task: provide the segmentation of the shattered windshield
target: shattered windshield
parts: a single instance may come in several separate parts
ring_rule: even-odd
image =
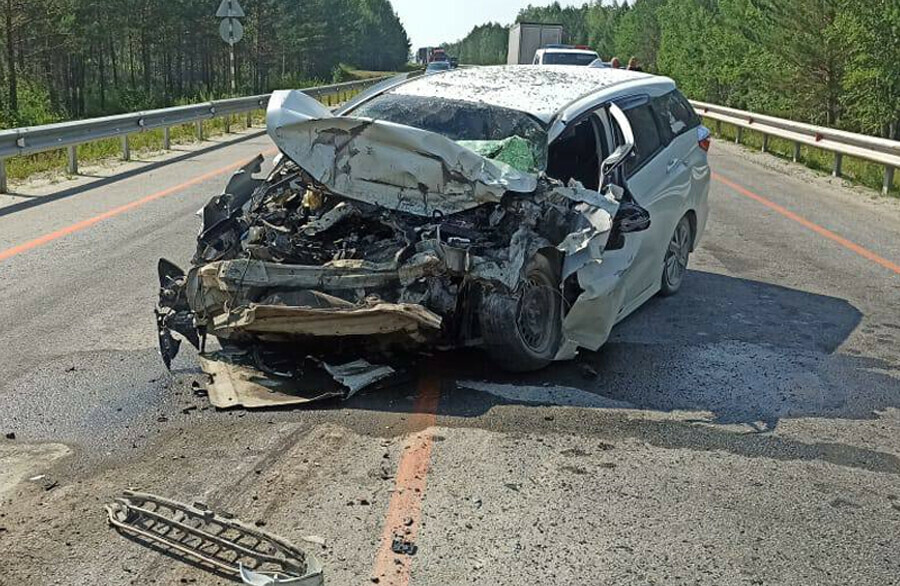
[[[492,158],[492,153],[504,156],[495,158],[522,171],[533,172],[542,170],[546,167],[547,134],[540,122],[524,112],[490,105],[442,98],[395,95],[386,94],[363,104],[352,112],[353,116],[370,118],[402,124],[443,135],[480,154]],[[516,152],[515,156],[509,156],[511,146]],[[525,149],[526,153],[522,153],[522,145],[527,145]]]

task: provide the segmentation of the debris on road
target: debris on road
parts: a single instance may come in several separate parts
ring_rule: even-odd
[[[533,370],[556,360],[573,358],[578,347],[600,345],[595,309],[604,304],[611,285],[596,273],[604,248],[621,244],[613,224],[618,212],[627,208],[620,188],[608,185],[602,194],[573,181],[566,185],[535,172],[546,153],[545,134],[533,141],[528,133],[545,133],[540,127],[498,110],[496,121],[518,131],[512,139],[496,141],[458,141],[415,127],[364,118],[339,117],[301,92],[279,92],[271,99],[268,116],[269,134],[281,150],[273,171],[263,180],[252,176],[261,169],[262,156],[246,164],[202,210],[202,227],[192,268],[186,273],[164,258],[159,264],[160,297],[157,312],[160,352],[168,368],[180,348],[177,332],[201,351],[200,366],[211,378],[209,397],[215,406],[265,407],[306,403],[333,397],[347,398],[396,374],[393,368],[360,358],[388,360],[399,352],[435,347],[481,346],[509,370]],[[208,334],[219,340],[221,352],[204,352]]]
[[[15,440],[16,438],[16,434],[13,432],[9,432],[5,434],[5,438],[8,440]]]
[[[191,506],[150,494],[126,491],[106,507],[109,523],[123,534],[143,544],[163,548],[166,553],[199,562],[210,570],[240,579],[254,586],[284,585],[299,586],[324,586],[323,568],[315,556],[304,552],[283,539],[236,520],[225,514],[216,514],[200,502]]]
[[[28,478],[29,481],[38,485],[46,491],[50,491],[59,486],[59,482],[45,474],[41,474]]]
[[[417,552],[417,545],[407,540],[403,537],[395,534],[392,541],[391,550],[396,554],[414,556]]]

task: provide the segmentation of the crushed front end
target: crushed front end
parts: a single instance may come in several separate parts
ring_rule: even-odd
[[[282,151],[266,178],[255,178],[263,161],[257,157],[233,176],[223,194],[212,199],[202,210],[202,227],[191,269],[184,273],[167,261],[160,261],[160,300],[157,310],[160,350],[167,367],[180,349],[174,331],[202,350],[201,367],[214,380],[209,393],[215,405],[253,407],[306,402],[332,396],[347,397],[362,388],[397,375],[390,363],[393,357],[425,348],[485,346],[503,362],[503,320],[540,321],[549,306],[559,322],[549,355],[538,355],[539,363],[573,353],[579,342],[568,338],[564,317],[584,291],[576,275],[599,258],[609,238],[619,203],[614,197],[519,171],[434,134],[399,125],[332,116],[293,91],[273,99],[277,111],[269,113],[269,132]],[[218,340],[221,350],[206,352],[208,335]],[[533,307],[521,301],[530,295],[544,302]]]

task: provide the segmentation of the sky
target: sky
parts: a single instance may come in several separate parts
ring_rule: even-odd
[[[436,46],[443,42],[452,42],[463,38],[474,26],[490,22],[498,22],[502,24],[511,24],[515,19],[520,9],[530,4],[539,5],[551,4],[551,0],[392,0],[393,5],[411,39],[413,51],[422,46]],[[560,5],[583,5],[586,0],[560,1]]]

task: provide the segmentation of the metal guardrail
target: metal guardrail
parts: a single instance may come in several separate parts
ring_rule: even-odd
[[[66,148],[68,152],[68,172],[75,175],[78,171],[77,145],[115,137],[122,137],[122,160],[130,160],[129,135],[163,128],[163,148],[168,151],[171,147],[169,128],[174,126],[195,123],[197,139],[203,140],[202,121],[220,117],[226,117],[226,132],[230,132],[231,116],[247,113],[247,126],[252,126],[252,111],[266,109],[271,94],[220,100],[197,104],[32,127],[26,127],[0,131],[0,193],[8,193],[8,184],[5,159]],[[316,99],[337,98],[337,102],[343,101],[358,92],[387,78],[375,78],[310,88],[301,90]]]
[[[762,151],[768,151],[768,138],[772,136],[794,142],[793,161],[798,161],[800,157],[800,147],[804,145],[832,152],[834,156],[832,174],[836,177],[840,177],[842,173],[843,156],[851,156],[884,166],[882,193],[889,193],[893,184],[895,169],[900,167],[900,142],[887,139],[822,127],[720,106],[703,102],[690,101],[701,116],[715,120],[718,134],[723,122],[737,127],[736,142],[741,142],[743,128],[763,133]]]

